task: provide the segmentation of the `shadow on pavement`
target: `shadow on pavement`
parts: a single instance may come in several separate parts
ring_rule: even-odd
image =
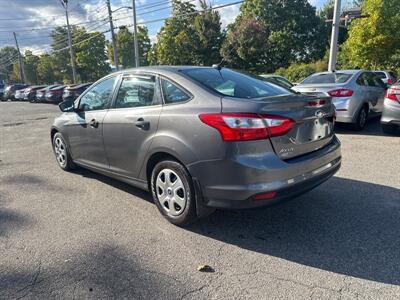
[[[1,298],[19,299],[26,297],[32,299],[51,299],[55,298],[66,299],[178,299],[179,295],[184,294],[188,287],[171,276],[145,268],[139,258],[133,258],[132,253],[126,253],[120,248],[113,245],[100,245],[90,250],[79,253],[71,253],[69,259],[64,259],[49,266],[48,262],[38,261],[35,267],[23,272],[10,267],[13,271],[7,271],[4,267],[0,275],[0,284]]]
[[[333,272],[389,284],[400,284],[400,189],[348,179],[334,177],[318,188],[292,201],[275,206],[256,210],[228,211],[219,211],[207,218],[192,225],[188,229],[200,234],[246,249],[260,253],[274,256],[305,265]]]
[[[21,214],[14,210],[12,210],[4,206],[8,204],[8,198],[6,193],[0,192],[0,240],[2,237],[6,237],[13,232],[17,230],[23,229],[23,227],[28,226],[32,226],[32,220],[28,217]],[[0,242],[1,244],[1,239]]]
[[[349,124],[341,123],[336,123],[335,126],[335,132],[338,134],[363,135],[376,136],[397,136],[397,138],[400,134],[400,129],[395,133],[392,135],[387,134],[382,131],[380,123],[380,117],[375,117],[368,120],[366,125],[364,129],[360,131],[353,130]]]

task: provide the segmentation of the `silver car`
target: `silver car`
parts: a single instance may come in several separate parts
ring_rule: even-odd
[[[334,122],[334,108],[329,97],[325,98],[303,95],[267,82],[260,78],[223,68],[179,66],[141,68],[114,73],[96,82],[73,102],[62,102],[59,106],[64,113],[55,120],[51,130],[52,145],[59,166],[66,171],[77,165],[118,179],[151,192],[155,203],[162,215],[172,223],[182,225],[208,213],[217,208],[247,208],[272,204],[305,192],[317,186],[329,178],[339,169],[341,162],[340,143],[333,132]]]
[[[378,76],[372,72],[361,70],[342,70],[334,72],[326,72],[316,73],[306,78],[298,85],[293,87],[293,89],[304,94],[317,96],[326,95],[331,96],[336,109],[337,117],[336,122],[350,123],[355,130],[362,130],[364,127],[368,118],[378,115],[382,112],[383,107],[383,103],[386,86]]]
[[[396,129],[400,128],[400,85],[394,85],[389,88],[386,93],[384,103],[383,111],[381,119],[381,125],[384,132],[390,134],[395,133]]]
[[[395,73],[391,71],[373,71],[374,73],[378,75],[381,80],[388,86],[392,85],[393,84],[397,81],[397,77]]]

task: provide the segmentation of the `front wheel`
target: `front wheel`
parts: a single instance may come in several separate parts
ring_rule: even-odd
[[[63,170],[68,171],[75,168],[75,164],[73,162],[68,148],[64,138],[63,137],[61,133],[58,132],[54,135],[53,140],[53,150],[58,164]]]
[[[193,186],[191,177],[186,168],[176,161],[166,160],[158,163],[153,169],[151,179],[151,189],[154,202],[161,213],[169,222],[178,226],[183,226],[197,219],[196,215],[195,192]]]

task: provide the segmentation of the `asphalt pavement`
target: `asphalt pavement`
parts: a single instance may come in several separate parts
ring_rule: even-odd
[[[147,193],[118,181],[81,169],[70,173],[62,171],[57,165],[51,149],[49,129],[55,116],[60,113],[56,105],[0,102],[0,299],[284,299],[400,299],[400,136],[388,136],[381,132],[378,120],[370,120],[364,132],[355,132],[341,125],[337,131],[342,144],[343,161],[341,170],[330,180],[308,193],[289,202],[269,208],[239,211],[220,211],[184,229],[173,226],[162,218]],[[211,272],[198,272],[200,265],[210,265]]]

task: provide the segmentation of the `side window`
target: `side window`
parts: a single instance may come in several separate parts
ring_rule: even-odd
[[[121,85],[118,92],[117,98],[115,104],[115,108],[123,108],[136,107],[147,106],[157,104],[155,91],[156,87],[155,78],[154,76],[132,76],[123,78]]]
[[[162,80],[162,88],[164,100],[166,104],[173,103],[177,103],[186,101],[190,99],[190,96],[180,88],[178,87],[174,84],[167,80],[163,79]]]
[[[114,77],[107,79],[90,88],[86,94],[80,99],[79,108],[80,110],[85,111],[99,110],[108,108],[108,106],[111,100],[114,85],[117,77]]]
[[[368,82],[366,75],[367,75],[366,73],[362,73],[358,78],[356,82],[358,84],[362,86],[367,86],[369,85]]]

